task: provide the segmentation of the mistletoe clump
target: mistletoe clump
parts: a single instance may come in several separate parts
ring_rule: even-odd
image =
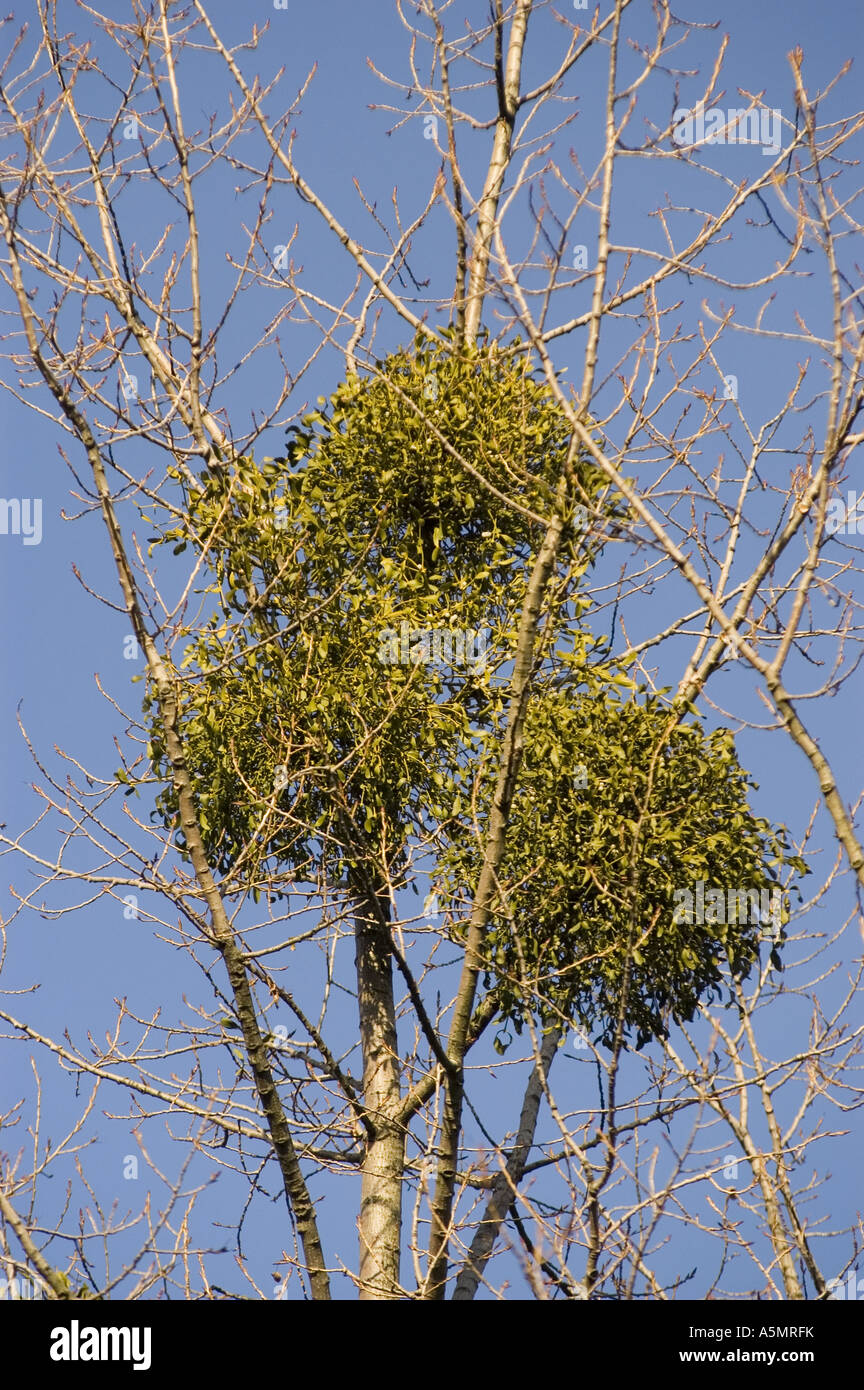
[[[719,997],[731,980],[746,977],[767,941],[777,968],[790,908],[778,876],[783,865],[806,873],[805,863],[790,851],[787,833],[754,814],[749,804],[750,779],[738,761],[731,736],[725,729],[706,733],[696,719],[686,722],[655,696],[640,698],[552,689],[532,700],[526,722],[524,757],[513,802],[499,897],[483,946],[487,988],[494,989],[502,1017],[520,1031],[529,1010],[544,1023],[576,1022],[607,1046],[634,1033],[637,1047],[668,1034],[669,1021],[691,1021],[701,1001]],[[465,915],[455,906],[476,880],[480,827],[463,823],[452,837],[445,868],[456,920]],[[701,882],[703,900],[719,889],[727,911],[683,912],[679,902]],[[754,920],[753,897],[760,904],[780,904],[781,923]],[[493,772],[481,779],[480,804],[489,806]]]
[[[412,827],[450,812],[457,769],[497,710],[496,672],[510,657],[528,573],[553,508],[572,434],[545,381],[535,379],[519,347],[461,346],[445,333],[442,344],[401,350],[348,378],[290,431],[284,457],[211,467],[181,522],[169,525],[159,539],[198,551],[213,577],[206,592],[212,615],[186,649],[178,691],[184,740],[208,854],[223,872],[244,870],[269,858],[295,869],[314,861],[336,875],[354,858],[385,847],[391,870]],[[591,461],[576,455],[560,563],[571,589],[571,614],[585,611],[578,581],[593,559],[605,519],[616,511],[605,482]],[[444,631],[450,663],[428,661],[429,648],[413,638]],[[154,709],[150,752],[158,775],[165,776],[164,741]],[[167,777],[157,814],[177,826],[177,800]],[[474,656],[482,631],[484,662],[467,658],[469,634]]]

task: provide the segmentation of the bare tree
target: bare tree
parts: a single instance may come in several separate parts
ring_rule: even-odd
[[[285,108],[261,29],[228,43],[202,2],[133,4],[126,19],[37,0],[38,21],[12,39],[0,86],[7,150],[0,169],[8,392],[52,423],[80,510],[103,520],[117,586],[94,599],[128,620],[130,649],[144,657],[146,711],[104,688],[122,761],[115,773],[27,743],[39,773],[37,817],[0,835],[21,876],[5,933],[11,953],[28,910],[72,923],[89,903],[114,900],[170,963],[181,952],[213,1002],[184,1009],[182,982],[157,1015],[136,1012],[131,982],[103,1041],[39,1027],[14,996],[0,1011],[8,1035],[94,1087],[62,1144],[42,1144],[38,1087],[3,1118],[4,1136],[28,1123],[30,1159],[4,1152],[0,1202],[7,1279],[33,1281],[49,1297],[263,1297],[267,1252],[246,1253],[243,1223],[268,1201],[274,1172],[289,1216],[279,1233],[278,1295],[328,1299],[337,1278],[364,1299],[508,1297],[554,1298],[827,1297],[857,1256],[861,1233],[848,1213],[838,1222],[821,1155],[860,1110],[859,1055],[860,791],[819,745],[860,659],[857,499],[841,500],[863,438],[862,307],[854,258],[858,189],[852,181],[864,116],[846,111],[845,73],[813,92],[796,48],[783,109],[721,87],[726,43],[680,22],[662,0],[648,17],[624,0],[571,16],[518,0],[462,25],[448,3],[394,7],[406,35],[407,74],[382,74],[394,134],[409,126],[437,155],[421,197],[394,195],[386,216],[357,181],[367,232],[345,226],[303,168],[293,128],[314,73]],[[318,660],[321,613],[339,614],[388,517],[368,521],[368,548],[315,588],[304,540],[271,507],[288,463],[253,457],[284,432],[317,429],[304,395],[323,379],[357,393],[378,382],[463,480],[531,539],[482,696],[495,705],[500,740],[460,768],[463,807],[426,800],[397,844],[354,792],[385,736],[409,745],[419,679],[390,687],[359,611],[334,669],[342,692],[381,688],[381,718],[338,750],[325,734],[338,701]],[[790,760],[792,850],[813,868],[816,887],[769,934],[751,972],[724,975],[734,1008],[704,994],[690,1016],[634,1043],[627,1019],[643,951],[660,941],[672,911],[650,905],[644,881],[655,831],[686,811],[657,797],[676,736],[694,712]],[[518,846],[548,858],[519,822],[560,637],[586,627],[605,641],[595,667],[663,707],[633,811],[614,826],[608,860],[579,867],[627,928],[617,945],[537,963],[516,927],[535,866],[516,870]],[[530,374],[564,431],[557,474],[544,492],[517,454],[465,450],[458,422],[436,409],[437,377],[419,400],[392,365],[406,340],[445,363],[485,352]],[[133,1217],[112,1215],[84,1156],[97,1098],[122,1095],[167,1197]],[[306,652],[292,706],[278,714],[291,777],[254,781],[265,725],[232,723],[232,702],[292,635]],[[612,1031],[592,1039],[548,982],[588,979],[618,952],[625,964]],[[203,1206],[212,1165],[228,1173],[242,1282],[229,1290],[216,1280]],[[87,1230],[44,1191],[47,1168],[73,1153],[95,1217]],[[440,849],[460,813],[474,840],[470,891],[447,897]],[[740,394],[734,364],[770,351],[782,392]],[[221,829],[198,747],[207,720],[218,732]],[[356,1261],[336,1249],[327,1206],[357,1212]],[[625,763],[583,770],[610,802],[637,772]],[[166,1176],[143,1139],[165,1116],[177,1171]],[[194,130],[187,92],[195,65],[216,109]],[[322,284],[299,260],[328,237],[338,270]],[[573,150],[581,87],[598,93],[593,135]],[[424,283],[414,270],[446,234],[453,248]],[[501,983],[524,1000],[517,1046],[502,1002]],[[506,970],[492,945],[505,923],[518,960]],[[687,107],[676,78],[685,44],[694,46]],[[272,239],[289,197],[300,221],[283,242]],[[235,817],[247,827],[228,853],[220,836]],[[432,520],[422,533],[424,561],[441,546]],[[96,1238],[117,1256],[98,1269],[89,1249]],[[779,865],[777,883],[788,893],[797,874]],[[203,704],[224,674],[224,702]]]

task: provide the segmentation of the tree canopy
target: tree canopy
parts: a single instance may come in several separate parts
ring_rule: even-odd
[[[209,853],[239,884],[254,884],[262,863],[294,876],[323,870],[335,880],[360,864],[377,881],[398,878],[409,838],[429,836],[434,859],[429,868],[454,940],[459,940],[478,874],[506,708],[507,680],[531,563],[567,470],[573,432],[519,342],[465,347],[446,329],[440,346],[414,345],[351,375],[291,430],[284,457],[212,466],[186,517],[165,527],[161,541],[196,547],[210,575],[211,620],[186,650],[181,700],[187,756]],[[528,1012],[551,1024],[577,1020],[611,1047],[619,1029],[641,1046],[721,992],[724,970],[741,979],[758,959],[764,924],[747,920],[693,925],[675,919],[673,894],[680,885],[738,883],[756,892],[777,890],[783,865],[803,870],[783,831],[752,814],[746,777],[727,731],[704,732],[692,708],[673,709],[606,661],[604,640],[593,633],[582,581],[624,508],[583,451],[576,451],[564,534],[525,726],[525,742],[497,902],[482,958],[499,1016],[520,1031]],[[489,633],[482,662],[454,651],[453,633]],[[164,769],[159,809],[170,825],[178,810]],[[445,660],[435,660],[429,635],[442,629],[450,635]],[[156,715],[152,746],[157,771],[164,759]]]

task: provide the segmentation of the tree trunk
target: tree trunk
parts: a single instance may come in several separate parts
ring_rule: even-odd
[[[404,1162],[404,1132],[398,1117],[401,1103],[400,1078],[390,944],[389,900],[385,892],[366,883],[354,886],[356,956],[360,1034],[362,1050],[364,1103],[375,1134],[369,1138],[363,1167],[359,1224],[361,1299],[399,1299],[402,1185]]]

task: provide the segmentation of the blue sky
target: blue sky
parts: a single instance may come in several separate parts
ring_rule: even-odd
[[[83,586],[119,601],[103,520],[82,497],[57,445],[83,478],[83,454],[51,421],[5,391],[0,396],[2,496],[42,499],[42,543],[25,546],[22,536],[0,535],[0,598],[6,658],[0,670],[3,818],[18,834],[44,806],[31,787],[38,773],[15,723],[19,715],[38,759],[62,787],[70,756],[108,778],[119,764],[114,740],[125,741],[127,721],[99,692],[96,682],[128,713],[138,713],[140,663],[123,656],[129,620],[99,603]],[[339,0],[277,11],[262,0],[247,6],[215,0],[209,11],[225,42],[237,42],[254,24],[271,26],[257,53],[244,55],[244,70],[267,79],[284,64],[284,102],[318,68],[296,115],[295,158],[305,178],[358,239],[380,251],[385,244],[351,182],[389,220],[394,186],[405,223],[418,214],[428,197],[440,162],[418,116],[388,134],[398,117],[370,105],[401,101],[409,86],[405,32],[388,3],[364,6]],[[2,988],[36,993],[8,997],[5,1007],[51,1035],[105,1035],[121,997],[140,1019],[162,1010],[163,1023],[188,1018],[187,1007],[212,1003],[201,977],[182,954],[155,940],[152,925],[125,918],[118,902],[102,897],[53,922],[33,911],[17,919],[11,931]],[[740,106],[739,87],[795,120],[787,52],[801,43],[809,89],[829,81],[864,36],[861,10],[845,5],[710,3],[700,0],[684,16],[701,24],[680,56],[680,106],[694,101],[721,34],[728,34],[723,106]],[[664,195],[694,211],[674,215],[680,227],[716,206],[722,190],[708,175],[683,174],[677,162],[624,161],[613,205],[613,241],[662,249],[662,227],[648,215]],[[258,198],[242,171],[216,165],[199,188],[206,315],[215,323]],[[819,791],[812,771],[785,733],[743,729],[740,755],[759,783],[755,809],[803,834]],[[272,196],[274,215],[262,238],[268,248],[287,243],[300,223],[291,253],[306,285],[336,304],[349,295],[356,271],[335,238],[285,186]],[[738,378],[740,405],[755,426],[780,408],[805,350],[798,342],[765,342],[730,330],[723,338],[722,366]],[[804,702],[808,723],[833,766],[848,804],[861,792],[860,677],[854,676],[835,697]],[[91,1117],[87,1174],[106,1206],[140,1204],[142,1184],[122,1180],[123,1157],[135,1151],[124,1097],[104,1090],[97,1106],[122,1118]],[[579,98],[579,116],[555,151],[563,161],[569,146],[588,169],[601,149],[605,57],[598,53],[576,69],[565,89]],[[825,1209],[833,1230],[848,1224],[859,1200],[860,1120],[853,1114],[831,1124],[857,1132],[817,1153],[819,1169],[833,1173]],[[712,269],[737,281],[765,272],[784,254],[782,238],[741,218],[709,259]],[[214,399],[240,433],[279,389],[281,367],[270,349],[232,376]],[[782,283],[769,315],[775,330],[792,330],[797,312],[820,335],[831,328],[824,265],[815,254],[813,274]],[[409,266],[430,299],[445,297],[452,282],[453,229],[440,207],[414,242]],[[238,300],[224,334],[218,363],[223,372],[252,349],[276,308],[275,289],[252,288]],[[713,678],[707,721],[772,723],[749,673],[738,664]],[[718,313],[734,301],[736,322],[750,321],[771,290],[737,294],[678,278],[672,299],[685,333],[692,333],[706,298]],[[144,247],[176,213],[142,180],[133,180],[117,206],[125,233]],[[213,109],[226,110],[228,83],[217,62],[181,67],[185,122],[191,130]],[[320,1184],[325,1244],[351,1263],[356,1182],[343,1178],[335,1185]],[[628,637],[636,642],[694,602],[675,579],[627,607]],[[250,1215],[245,1244],[262,1278],[290,1239],[280,1208],[261,1203]],[[45,1055],[33,1051],[45,1083],[45,1131],[56,1137],[80,1110],[72,1084]],[[525,83],[529,87],[547,73],[562,42],[561,29],[548,12],[538,14],[526,48]],[[345,367],[339,352],[322,352],[289,401],[292,412],[334,389]],[[4,1042],[0,1109],[33,1092],[28,1046]],[[226,1173],[201,1201],[201,1243],[230,1245],[230,1234],[209,1224],[234,1219],[233,1203],[219,1195],[235,1181]],[[807,1006],[791,997],[776,1006],[766,1027],[766,1046],[782,1048],[792,1036],[806,1042]],[[811,911],[808,930],[832,931],[855,907],[848,875]],[[718,146],[705,161],[733,181],[753,174],[764,159],[760,151]],[[292,364],[302,361],[317,343],[317,329],[295,318],[280,333],[280,348]],[[658,685],[678,681],[693,641],[683,636],[665,645],[658,661]],[[639,116],[664,122],[674,103],[674,74],[652,83]],[[5,858],[4,916],[15,906],[6,884],[25,894],[35,887],[32,866]],[[556,345],[556,364],[578,383],[585,341],[581,331]],[[491,136],[483,132],[465,142],[464,167],[475,188],[485,166]],[[601,380],[633,331],[623,318],[603,337]],[[839,993],[858,935],[853,929],[837,947],[838,974],[823,986],[826,1001]],[[390,313],[384,315],[376,345],[379,352],[408,340],[409,330]],[[857,72],[826,101],[826,114],[855,111]],[[830,861],[836,844],[823,812],[811,847],[820,865]],[[588,287],[562,292],[552,323],[587,306]],[[143,548],[149,531],[130,505],[120,504],[121,521]],[[591,244],[597,223],[587,208],[569,236],[571,245]],[[123,456],[132,471],[162,466],[139,442]],[[55,852],[58,822],[49,820],[35,831],[30,845]],[[651,12],[637,1],[626,32],[647,37]],[[527,237],[529,221],[524,204],[508,224],[513,247]],[[153,1120],[146,1132],[161,1159],[174,1152]],[[370,70],[366,55],[405,86],[388,90]],[[789,666],[804,690],[818,684],[804,660]],[[93,896],[65,888],[48,899],[54,908]],[[272,429],[255,454],[278,453],[284,435]],[[487,1096],[484,1119],[500,1124],[506,1107]],[[686,1239],[679,1231],[673,1259],[694,1264]],[[801,437],[799,417],[778,438],[785,449]],[[93,77],[94,112],[107,109],[105,87]],[[297,986],[311,1002],[318,986],[311,971]],[[817,439],[825,418],[822,401],[811,407]],[[214,1171],[203,1156],[192,1167],[202,1182]],[[221,1279],[231,1286],[234,1256],[224,1255]],[[597,401],[607,405],[618,385],[613,374]],[[88,16],[67,6],[70,20],[87,32]],[[785,482],[792,463],[780,456],[776,480]],[[75,1181],[71,1160],[52,1182]],[[44,391],[27,393],[43,410],[51,404]],[[94,855],[73,844],[69,853],[92,864]],[[458,8],[480,22],[486,6]],[[861,250],[843,249],[851,273]],[[177,575],[159,558],[169,590]],[[614,576],[621,561],[612,553],[605,572]],[[706,451],[710,473],[718,445],[712,440]],[[347,1011],[334,1026],[350,1036]],[[489,112],[487,92],[473,106]],[[16,381],[7,361],[2,380]],[[507,1093],[511,1114],[519,1090]]]

